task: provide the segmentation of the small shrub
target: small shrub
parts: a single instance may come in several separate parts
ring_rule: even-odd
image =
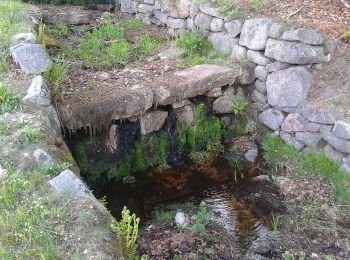
[[[192,31],[194,32],[189,33],[185,33],[183,34],[175,40],[175,45],[185,50],[189,53],[195,54],[199,54],[204,55],[208,53],[213,49],[211,44],[204,38],[203,34],[200,29],[196,29]]]
[[[232,101],[232,109],[234,114],[237,115],[241,115],[249,105],[249,103],[245,101],[241,101],[234,99]]]
[[[199,210],[197,214],[195,219],[195,223],[193,227],[194,232],[199,235],[202,236],[206,234],[206,226],[210,221],[212,216],[211,215],[207,210],[206,205],[204,201],[203,200],[200,204]]]
[[[123,251],[124,255],[128,257],[128,259],[133,259],[135,258],[137,254],[136,250],[137,246],[136,242],[138,234],[138,227],[140,219],[134,214],[130,215],[130,210],[129,210],[124,206],[122,213],[122,219],[118,222],[114,220],[112,221],[111,226],[112,231],[117,235],[117,237],[122,239],[123,245]]]
[[[160,48],[161,44],[163,41],[161,38],[157,37],[152,37],[148,35],[143,35],[145,36],[142,36],[139,44],[140,48],[142,54],[147,56],[154,53]]]
[[[19,98],[12,92],[8,90],[4,87],[0,87],[0,115],[6,113],[6,112],[10,112],[17,108],[19,105]]]

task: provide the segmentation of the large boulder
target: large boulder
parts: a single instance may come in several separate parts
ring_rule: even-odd
[[[218,32],[220,33],[211,33],[209,37],[208,36],[209,43],[210,41],[214,48],[214,49],[221,53],[226,54],[231,54],[233,49],[234,44],[238,41],[230,35],[230,34],[222,32]]]
[[[292,67],[285,70],[280,70],[272,73],[268,75],[266,84],[268,101],[270,105],[283,109],[292,109],[298,107],[302,105],[305,99],[311,83],[312,76],[305,68],[300,66],[295,66],[297,67]]]
[[[268,39],[266,46],[265,52],[265,56],[272,58],[278,61],[293,64],[298,64],[305,65],[303,64],[322,63],[326,60],[324,53],[323,47],[317,46],[313,46],[302,43],[284,41],[272,39]]]
[[[154,111],[148,112],[142,115],[141,114],[140,120],[141,134],[144,135],[160,130],[164,125],[166,119],[168,115],[168,111],[164,111],[158,110],[159,111]]]
[[[261,113],[258,118],[261,123],[270,128],[273,130],[277,130],[281,125],[285,118],[284,113],[276,109],[272,108],[269,109]]]
[[[256,50],[264,50],[266,46],[267,40],[267,36],[269,29],[273,22],[269,19],[263,19],[257,18],[259,19],[255,19],[247,20],[245,21],[241,32],[239,44],[248,47],[249,49]]]
[[[301,29],[291,30],[293,31],[287,31],[283,33],[281,38],[284,40],[291,41],[298,41],[306,44],[315,45],[322,45],[323,43],[323,39],[322,35],[312,30],[303,28],[299,28]]]
[[[22,71],[27,74],[31,74],[42,73],[48,69],[52,66],[52,62],[49,56],[41,46],[37,44],[20,44],[10,48],[11,55],[15,63],[19,64]]]

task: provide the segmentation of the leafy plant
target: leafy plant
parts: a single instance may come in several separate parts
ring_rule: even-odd
[[[175,40],[175,45],[185,50],[189,53],[195,54],[199,54],[204,55],[209,53],[213,48],[210,42],[205,39],[201,30],[200,29],[196,29],[189,33],[185,33],[183,34]]]
[[[6,113],[6,112],[10,112],[17,108],[19,105],[19,98],[12,92],[8,90],[4,87],[0,87],[0,115]]]
[[[136,251],[137,247],[136,240],[137,242],[138,231],[138,227],[140,219],[134,214],[130,215],[130,210],[129,210],[124,206],[122,213],[122,219],[118,222],[114,220],[112,221],[111,226],[112,231],[119,237],[117,238],[121,238],[123,243],[123,251],[124,255],[128,257],[130,259],[135,259],[137,253]]]
[[[195,219],[195,223],[193,227],[193,229],[195,233],[202,236],[206,234],[206,226],[210,221],[212,216],[211,215],[207,210],[206,205],[204,201],[203,200],[200,204],[199,210],[197,214]]]
[[[68,65],[65,61],[63,56],[62,58],[57,61],[50,69],[45,71],[44,73],[44,77],[47,81],[52,90],[52,93],[55,98],[60,98],[61,92],[61,88],[60,86],[62,82],[63,82],[67,75],[69,66]]]
[[[237,115],[241,115],[244,111],[249,105],[249,103],[245,101],[242,101],[234,99],[232,101],[232,109],[234,114]]]
[[[280,218],[279,216],[271,215],[270,221],[271,220],[272,229],[273,231],[277,231],[280,227]]]

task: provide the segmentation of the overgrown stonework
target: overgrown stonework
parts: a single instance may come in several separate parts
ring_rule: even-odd
[[[198,27],[203,31],[217,51],[231,56],[232,60],[251,63],[255,80],[253,84],[256,88],[251,92],[252,106],[260,112],[259,118],[260,122],[269,127],[286,142],[299,150],[304,150],[320,148],[327,154],[330,159],[340,165],[344,171],[350,172],[350,152],[349,123],[330,114],[321,107],[317,107],[306,104],[305,100],[312,81],[312,74],[320,68],[322,64],[330,61],[336,50],[335,42],[310,29],[300,28],[291,28],[271,19],[251,19],[244,21],[230,17],[208,1],[145,1],[121,0],[121,11],[134,14],[139,19],[146,23],[153,23],[168,26],[170,35],[178,35]],[[243,69],[242,73],[247,73]]]

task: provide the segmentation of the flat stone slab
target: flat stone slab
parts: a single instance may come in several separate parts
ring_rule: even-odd
[[[61,84],[65,87],[63,99],[58,104],[58,109],[63,126],[73,130],[88,126],[99,129],[103,127],[108,126],[111,120],[125,119],[143,114],[152,107],[168,105],[182,101],[186,99],[207,93],[209,90],[227,85],[233,83],[236,78],[237,72],[232,69],[216,65],[200,65],[181,71],[176,70],[176,68],[168,69],[164,69],[164,63],[170,62],[166,60],[158,60],[157,65],[161,71],[154,71],[155,62],[141,69],[126,69],[110,72],[93,72],[87,76],[83,71],[77,75],[73,75],[67,84]],[[93,78],[95,79],[92,87],[88,88],[84,82]]]
[[[51,67],[52,62],[48,55],[45,51],[40,45],[36,44],[20,44],[10,48],[11,55],[15,63],[19,64],[20,68],[24,73],[28,74],[32,74],[41,73],[45,71]]]

